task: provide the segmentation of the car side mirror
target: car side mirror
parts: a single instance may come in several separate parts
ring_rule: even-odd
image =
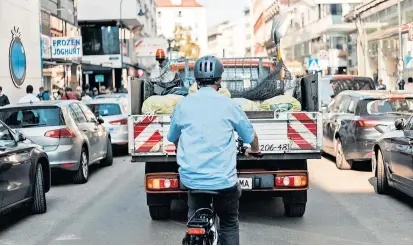
[[[26,138],[22,132],[20,131],[16,131],[18,140],[18,142],[22,142],[26,140]]]
[[[97,120],[99,124],[103,124],[105,122],[103,118],[100,116],[99,117],[98,115]]]
[[[404,119],[397,119],[395,122],[395,126],[396,130],[402,130],[404,129],[405,121]]]

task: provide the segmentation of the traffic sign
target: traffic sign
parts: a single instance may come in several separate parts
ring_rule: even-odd
[[[321,60],[329,60],[329,54],[327,50],[320,50],[318,54],[318,58]]]
[[[405,64],[407,69],[413,68],[413,57],[411,56],[406,56],[405,59]]]
[[[320,70],[319,63],[319,59],[317,58],[309,58],[308,61],[308,66],[307,70],[310,71],[318,71]]]

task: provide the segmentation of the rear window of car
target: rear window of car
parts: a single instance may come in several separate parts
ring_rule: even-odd
[[[378,115],[382,114],[403,113],[413,113],[413,98],[388,98],[386,99],[376,99],[360,100],[358,107],[358,111],[359,115]]]
[[[13,128],[38,127],[53,126],[57,126],[64,125],[64,121],[61,112],[60,108],[56,107],[26,107],[22,108],[14,108],[0,109],[0,119],[10,127]]]
[[[122,114],[121,111],[119,104],[89,104],[87,105],[96,116],[109,116],[118,115]]]

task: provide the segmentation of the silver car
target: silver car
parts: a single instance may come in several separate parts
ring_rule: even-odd
[[[113,161],[111,138],[109,131],[103,126],[104,120],[96,117],[88,107],[82,102],[69,100],[67,101],[45,101],[33,103],[17,104],[10,105],[0,108],[0,119],[14,129],[22,131],[27,138],[42,146],[49,157],[50,165],[51,169],[61,169],[73,172],[73,181],[76,183],[86,183],[89,176],[89,165],[100,162],[103,165],[112,165]]]
[[[128,142],[128,126],[127,99],[120,97],[118,98],[106,98],[90,100],[85,102],[95,115],[95,116],[103,118],[105,122],[104,125],[109,131],[111,136],[112,144],[119,146],[127,146]]]

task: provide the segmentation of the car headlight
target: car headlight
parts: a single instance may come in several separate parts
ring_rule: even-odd
[[[28,153],[17,153],[19,154],[14,154],[0,158],[0,163],[19,163],[24,162],[30,159],[30,154]]]

